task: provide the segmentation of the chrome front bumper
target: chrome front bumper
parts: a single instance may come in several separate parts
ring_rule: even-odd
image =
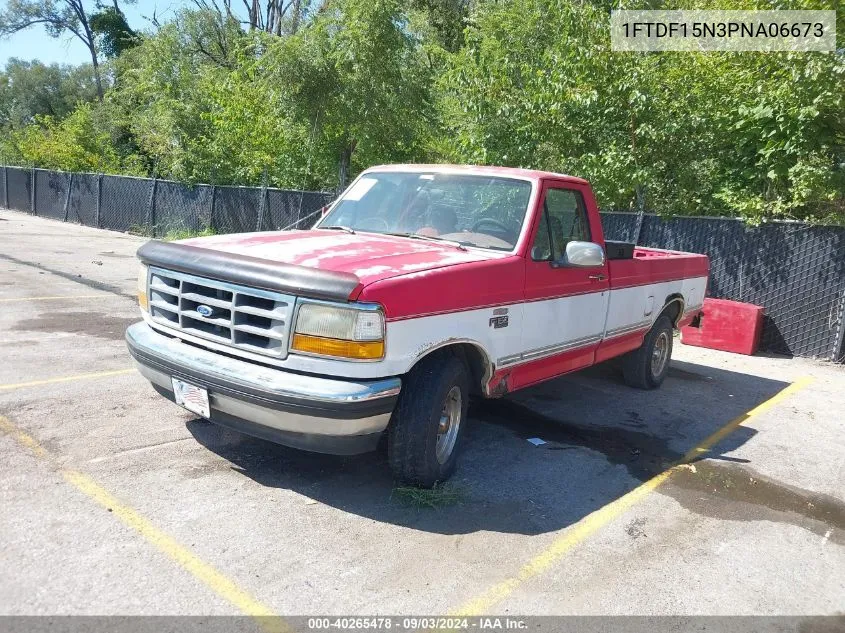
[[[245,433],[290,446],[324,453],[353,454],[374,449],[387,426],[401,388],[401,380],[397,377],[372,380],[346,380],[294,373],[245,361],[189,344],[157,332],[143,321],[129,327],[126,333],[127,345],[138,369],[162,395],[174,400],[172,378],[176,377],[208,390],[212,421]]]

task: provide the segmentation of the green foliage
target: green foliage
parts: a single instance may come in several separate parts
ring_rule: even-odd
[[[464,43],[464,31],[469,14],[470,0],[412,0],[411,5],[423,13],[426,21],[430,26],[434,41],[448,51],[457,52]]]
[[[118,83],[106,100],[114,106],[117,121],[130,135],[147,160],[154,175],[191,182],[259,184],[267,170],[270,184],[282,186],[302,186],[307,146],[307,124],[291,118],[281,90],[263,77],[262,53],[270,36],[260,33],[244,34],[234,21],[222,22],[209,12],[185,12],[179,22],[166,25],[155,37],[146,39],[118,60]],[[319,183],[312,178],[306,181],[310,187]]]
[[[288,88],[287,96],[299,117],[311,122],[319,134],[318,142],[323,150],[337,157],[340,164],[340,181],[344,180],[344,168],[349,168],[353,158],[355,169],[387,161],[407,161],[419,158],[423,154],[420,143],[431,124],[432,111],[429,94],[430,76],[417,47],[399,0],[341,0],[334,3],[300,36],[276,43],[267,50],[268,79],[275,85]]]
[[[431,82],[412,36],[406,31],[398,0],[378,0],[368,3],[341,1],[334,3],[304,31],[282,38],[259,32],[243,33],[237,24],[208,11],[188,12],[118,59],[118,82],[108,99],[124,114],[120,117],[157,175],[192,182],[259,184],[266,176],[268,184],[291,187],[322,187],[334,185],[336,164],[344,162],[349,172],[379,161],[413,160],[421,155],[422,140],[429,133],[433,116],[428,89]]]
[[[108,58],[114,58],[138,43],[139,37],[129,25],[122,11],[117,6],[106,7],[90,16],[90,25],[92,32],[99,38],[99,50]]]
[[[123,47],[131,30],[118,10],[102,9],[91,18],[103,52],[116,57],[108,66],[112,84],[103,101],[68,115],[77,102],[91,102],[91,81],[70,81],[67,69],[10,67],[0,78],[0,116],[8,130],[31,125],[0,140],[4,156],[65,169],[81,164],[193,182],[312,188],[337,188],[363,167],[388,162],[449,162],[511,165],[571,173],[591,180],[602,208],[631,209],[639,204],[665,214],[735,215],[756,223],[773,217],[845,222],[845,53],[613,53],[609,46],[609,2],[561,0],[412,0],[335,0],[321,3],[297,2],[292,14],[269,26],[246,30],[229,12],[210,9],[182,11],[169,23]],[[722,8],[774,8],[770,0],[715,0],[708,4]],[[818,8],[807,0],[790,0],[787,8]],[[40,0],[14,0],[17,5],[35,6]],[[701,7],[692,0],[681,0],[679,6]],[[626,9],[656,5],[644,0]],[[843,15],[837,7],[842,42]]]
[[[11,58],[0,73],[0,129],[7,130],[19,128],[33,121],[36,116],[47,115],[59,118],[67,116],[79,102],[89,102],[96,99],[96,85],[90,65],[74,66],[45,65],[36,61],[29,62]]]
[[[606,12],[591,4],[564,1],[516,0],[506,3],[481,3],[473,15],[464,48],[450,58],[448,71],[440,77],[441,108],[453,141],[449,154],[458,160],[540,168],[576,174],[591,179],[603,208],[635,207],[637,191],[645,192],[645,206],[663,213],[740,215],[755,223],[764,218],[789,217],[824,219],[842,218],[845,169],[843,163],[845,60],[841,54],[785,53],[674,53],[621,54],[610,51]]]
[[[61,120],[48,116],[37,116],[34,124],[12,132],[8,148],[23,164],[66,171],[141,174],[141,169],[136,156],[121,157],[114,148],[107,133],[102,131],[105,126],[98,116],[98,111],[90,104],[82,104],[68,116]]]
[[[465,491],[452,484],[436,484],[432,488],[428,489],[411,486],[396,486],[391,493],[401,502],[406,505],[420,509],[437,509],[463,503],[466,497]]]
[[[178,229],[169,229],[161,238],[163,241],[172,241],[198,237],[206,237],[216,235],[217,233],[213,228],[206,228],[198,231],[184,228]]]

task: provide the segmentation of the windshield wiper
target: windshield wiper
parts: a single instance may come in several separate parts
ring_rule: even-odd
[[[340,230],[346,232],[350,234],[355,234],[355,231],[351,228],[346,226],[336,225],[329,225],[327,226],[323,226],[317,227],[318,229],[335,230]]]
[[[463,244],[459,242],[438,237],[405,232],[389,232],[385,234],[396,236],[422,240],[425,241],[432,241],[450,245],[460,250],[466,251],[467,249]]]

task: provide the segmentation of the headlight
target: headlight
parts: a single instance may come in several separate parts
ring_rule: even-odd
[[[137,283],[137,290],[138,302],[141,310],[145,312],[149,310],[149,307],[147,293],[147,276],[148,270],[147,266],[141,264],[138,274]]]
[[[327,304],[306,302],[300,305],[295,325],[291,351],[296,352],[360,360],[376,360],[384,357],[384,318],[382,312],[377,309],[346,308]]]

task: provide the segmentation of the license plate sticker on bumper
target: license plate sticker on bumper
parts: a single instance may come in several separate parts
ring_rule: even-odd
[[[172,378],[172,382],[176,403],[188,410],[205,418],[210,418],[210,411],[208,393],[206,389],[185,382],[176,378]]]

